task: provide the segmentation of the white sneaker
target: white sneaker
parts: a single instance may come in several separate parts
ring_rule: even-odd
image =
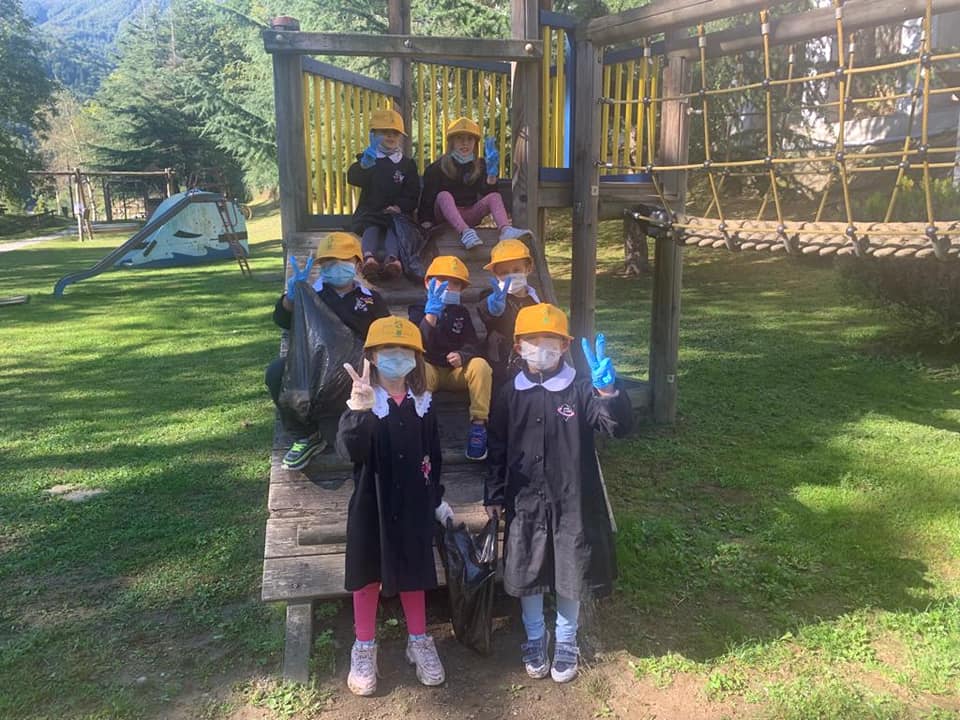
[[[555,645],[555,651],[553,664],[551,670],[551,675],[553,680],[558,683],[564,683],[573,680],[578,675],[578,660],[580,653],[578,646],[574,643],[558,642]]]
[[[466,249],[472,249],[472,248],[483,244],[482,240],[473,228],[469,228],[461,233],[461,242]]]
[[[421,683],[428,686],[434,686],[442,684],[445,680],[445,673],[437,652],[433,638],[429,636],[419,638],[409,638],[406,650],[406,657],[409,663],[416,666],[416,674]]]
[[[534,679],[541,679],[546,677],[551,671],[551,666],[548,654],[548,648],[550,637],[549,631],[545,630],[544,636],[537,640],[524,642],[521,647],[522,655],[522,661],[528,676]]]
[[[527,236],[533,236],[530,230],[519,228],[509,225],[502,227],[499,236],[499,240],[514,239],[518,239]]]
[[[377,647],[376,643],[370,646],[362,646],[357,640],[353,646],[351,654],[351,666],[347,681],[348,687],[353,694],[361,696],[370,696],[376,691],[377,681]]]

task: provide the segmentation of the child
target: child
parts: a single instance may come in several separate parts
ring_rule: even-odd
[[[400,594],[409,634],[405,658],[416,667],[417,676],[424,685],[440,685],[446,678],[432,638],[426,634],[425,590],[438,587],[433,547],[435,520],[444,523],[454,515],[447,502],[442,502],[443,488],[440,484],[441,458],[437,419],[431,408],[431,395],[426,386],[421,335],[416,326],[403,318],[387,317],[372,323],[366,340],[362,375],[345,365],[354,382],[347,410],[341,415],[337,439],[337,452],[353,463],[354,491],[348,505],[345,570],[345,588],[353,593],[356,640],[352,650],[348,687],[356,695],[369,695],[376,691],[377,669],[376,618],[379,596]]]
[[[544,303],[520,309],[515,324],[516,351],[523,360],[522,371],[498,393],[490,425],[491,472],[485,482],[485,503],[489,515],[505,509],[504,587],[508,594],[520,597],[527,642],[522,645],[522,660],[531,678],[544,678],[549,671],[556,682],[568,682],[577,675],[579,651],[576,638],[580,600],[610,594],[616,574],[616,559],[611,527],[595,454],[594,430],[601,430],[616,437],[627,433],[633,420],[628,396],[615,382],[616,375],[610,359],[605,356],[605,338],[598,334],[595,357],[585,339],[581,342],[591,368],[592,382],[576,378],[574,369],[562,359],[570,344],[566,315],[558,308]],[[557,592],[556,644],[552,670],[547,654],[549,635],[544,626],[543,593]]]
[[[408,313],[411,321],[418,323],[424,339],[428,388],[432,391],[437,389],[468,390],[470,399],[470,427],[465,454],[469,460],[482,461],[487,457],[487,424],[492,388],[492,371],[489,365],[479,354],[479,341],[468,309],[460,303],[461,291],[469,285],[469,270],[461,260],[454,256],[437,256],[426,271],[425,282],[427,292],[426,305],[411,306]]]
[[[320,271],[319,279],[313,285],[320,297],[358,338],[364,339],[371,324],[375,319],[389,316],[388,306],[379,294],[361,285],[356,279],[361,260],[361,244],[356,235],[343,232],[332,232],[322,239],[315,255]],[[284,456],[282,464],[285,469],[298,470],[305,468],[313,455],[323,450],[326,444],[315,427],[298,426],[284,428],[297,439]],[[276,303],[273,318],[278,326],[290,330],[293,292],[296,282],[308,280],[315,258],[309,258],[301,270],[295,257],[290,256],[293,272],[287,282],[286,292]],[[284,357],[278,357],[267,367],[265,381],[275,405],[278,403],[286,361]]]
[[[411,219],[420,195],[420,179],[415,161],[403,155],[402,144],[405,135],[403,119],[398,112],[382,109],[373,111],[370,123],[370,144],[349,168],[347,177],[348,183],[361,188],[359,201],[353,216],[353,231],[362,236],[363,258],[363,275],[370,280],[376,280],[382,274],[385,280],[398,277],[402,272],[398,237],[394,229],[393,216],[402,214]],[[383,267],[377,259],[376,252],[383,247],[385,254]]]
[[[541,302],[534,288],[528,285],[527,279],[533,268],[533,260],[525,241],[518,239],[504,239],[491,250],[491,262],[483,267],[494,274],[495,279],[491,279],[492,290],[488,290],[480,297],[479,314],[487,332],[484,349],[484,354],[493,370],[494,395],[505,381],[512,379],[520,367],[520,358],[513,350],[513,340],[516,317],[520,309]]]
[[[482,241],[472,226],[478,225],[488,214],[492,216],[500,232],[500,239],[521,237],[530,232],[510,225],[502,198],[497,190],[499,157],[492,138],[488,139],[485,148],[485,159],[475,157],[481,137],[479,124],[465,117],[460,117],[449,123],[446,133],[447,152],[425,170],[423,191],[418,218],[425,228],[445,221],[460,233],[461,241],[466,249],[481,245]]]

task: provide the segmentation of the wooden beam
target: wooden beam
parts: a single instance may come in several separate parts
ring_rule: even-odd
[[[512,191],[512,221],[515,226],[537,230],[539,223],[539,171],[540,165],[541,69],[539,64],[516,62],[513,67],[511,89],[512,96],[510,125],[512,138],[512,169],[511,173]],[[540,40],[539,7],[537,0],[511,0],[513,42],[520,44],[537,41],[542,56],[542,44]],[[544,238],[538,235],[537,240],[542,243]]]
[[[301,56],[301,68],[306,72],[343,83],[356,86],[398,99],[401,95],[401,88],[394,84],[385,82],[327,63],[319,61],[309,56]]]
[[[920,17],[925,13],[925,0],[850,0],[843,5],[843,22],[845,33]],[[771,19],[770,46],[795,43],[826,35],[834,35],[836,31],[835,11],[832,6]],[[720,57],[763,48],[763,43],[758,21],[751,26],[734,28],[706,35],[706,53],[708,58]],[[666,51],[670,53],[680,53],[688,57],[699,57],[698,38],[685,36],[666,44]],[[960,0],[934,0],[933,9],[935,14],[960,10]]]
[[[291,601],[287,603],[285,642],[282,673],[284,678],[294,682],[305,683],[309,682],[309,663],[312,644],[313,628],[313,620],[312,603],[309,599],[302,601]]]
[[[300,56],[288,54],[274,54],[273,64],[278,172],[279,178],[279,197],[282,237],[285,244],[300,230],[307,210],[307,174],[305,150],[303,106],[303,86]],[[283,21],[282,27],[299,28],[299,22],[292,18],[276,18],[274,22]],[[283,31],[289,35],[298,35],[295,31]]]
[[[641,7],[587,21],[580,34],[598,45],[609,45],[667,32],[677,29],[683,29],[714,19],[748,13],[770,5],[769,0],[659,0]]]
[[[411,62],[409,58],[399,56],[390,58],[390,82],[401,89],[397,101],[397,110],[401,115],[404,121],[406,132],[404,143],[404,151],[409,157],[412,153],[412,108],[413,100]],[[411,0],[388,0],[389,32],[394,35],[409,36],[411,31]]]
[[[423,61],[452,59],[465,60],[478,59],[521,62],[532,62],[542,58],[542,42],[538,39],[517,40],[452,37],[431,37],[408,35],[377,35],[354,33],[318,33],[271,29],[263,32],[265,50],[272,54],[307,54],[348,56],[399,57]]]
[[[571,331],[575,338],[587,338],[592,344],[594,333],[594,320],[596,301],[596,272],[599,195],[600,117],[599,101],[602,79],[602,51],[589,41],[577,41],[575,48],[575,75],[574,122],[576,129],[572,159],[573,177],[571,312]],[[575,350],[574,355],[582,370],[588,367],[581,353]]]
[[[680,297],[682,262],[681,247],[671,235],[656,239],[650,342],[649,380],[651,385],[653,420],[659,423],[675,422],[677,405],[677,373],[679,346]],[[686,101],[673,101],[663,102],[660,136],[660,161],[666,164],[686,164],[688,156],[689,118]],[[680,56],[668,56],[664,71],[663,92],[665,97],[674,97],[687,92],[690,85],[689,61]],[[683,211],[686,194],[686,171],[674,171],[663,175],[662,183],[665,191],[677,196],[674,212]],[[678,32],[667,36],[668,41],[677,38]]]

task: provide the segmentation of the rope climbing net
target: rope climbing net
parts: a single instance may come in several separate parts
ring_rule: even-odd
[[[652,128],[659,104],[676,101],[687,105],[687,114],[700,116],[702,123],[703,161],[680,164],[657,164],[650,137],[641,165],[605,164],[606,169],[648,173],[658,198],[668,214],[667,226],[687,243],[732,249],[767,249],[797,253],[930,257],[956,260],[960,254],[960,221],[935,217],[933,176],[957,167],[958,145],[931,146],[930,109],[931,97],[960,94],[960,86],[932,87],[932,75],[937,67],[960,58],[960,52],[931,52],[933,2],[928,0],[921,22],[918,51],[912,56],[871,65],[856,65],[856,45],[844,30],[843,4],[835,1],[835,67],[806,74],[797,73],[796,53],[790,49],[783,77],[774,77],[770,38],[771,21],[768,9],[759,13],[759,28],[762,39],[762,80],[750,83],[734,82],[728,87],[709,87],[708,38],[702,25],[697,28],[699,87],[685,93],[659,97],[645,91],[656,71],[644,72],[643,98],[618,97],[605,82],[602,104],[613,110],[622,105],[642,105],[638,110]],[[907,130],[898,150],[862,150],[849,153],[846,125],[856,106],[909,99]],[[747,113],[748,102],[729,115],[755,115],[762,118],[759,129],[765,136],[753,158],[731,159],[728,146],[726,156],[718,160],[710,122],[723,114],[718,105],[732,95],[759,92],[763,107]],[[807,108],[831,109],[836,115],[836,138],[831,152],[798,150],[783,140],[788,113]],[[788,217],[777,180],[781,172],[810,172],[812,167],[830,171],[814,218],[798,220]],[[663,193],[662,172],[689,171],[704,173],[711,200],[703,217],[672,211]],[[849,189],[853,177],[865,173],[890,173],[893,179],[883,222],[869,222],[859,215]],[[728,177],[764,177],[769,181],[756,219],[733,219],[725,210],[723,186]],[[854,97],[851,88],[856,76],[913,69],[913,86],[908,92]],[[923,222],[893,222],[899,194],[909,175],[918,175],[917,186],[923,191]],[[794,92],[809,83],[835,82],[836,100],[811,104],[794,101]],[[839,185],[843,220],[832,222],[822,220],[828,194]],[[654,67],[655,60],[645,51],[645,63]],[[764,219],[771,206],[776,219]],[[914,137],[919,115],[919,138]]]

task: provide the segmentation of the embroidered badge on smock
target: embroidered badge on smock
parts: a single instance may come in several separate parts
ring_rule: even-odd
[[[373,298],[361,295],[356,298],[354,310],[356,312],[367,312],[369,307],[369,306],[373,304]]]
[[[402,184],[406,176],[398,170],[393,174],[393,181],[397,184]]]
[[[465,320],[463,317],[459,317],[452,322],[452,327],[451,329],[454,334],[462,334],[464,328]]]
[[[429,484],[430,479],[430,475],[432,468],[432,464],[429,455],[424,455],[421,465],[421,470],[423,474],[425,480],[425,484]]]
[[[576,415],[576,413],[573,407],[566,403],[564,403],[557,408],[557,412],[562,418],[563,416],[565,422]]]

